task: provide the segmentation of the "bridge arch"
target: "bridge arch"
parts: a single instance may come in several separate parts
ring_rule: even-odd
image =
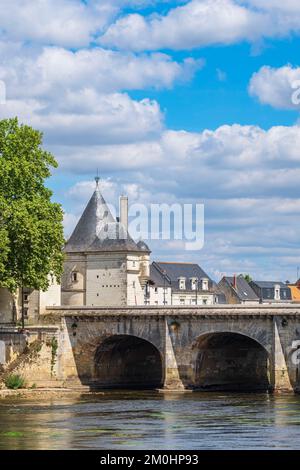
[[[93,378],[94,385],[98,388],[121,389],[153,389],[162,387],[163,381],[163,363],[161,354],[153,343],[140,337],[127,334],[115,334],[101,340],[95,351],[94,358],[94,369]]]
[[[243,333],[232,331],[210,331],[202,334],[195,339],[193,343],[192,366],[194,373],[193,383],[195,389],[217,391],[215,390],[230,391],[264,391],[271,390],[271,364],[269,352],[265,346],[256,339]]]

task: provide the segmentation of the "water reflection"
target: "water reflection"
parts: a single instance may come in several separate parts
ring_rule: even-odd
[[[165,394],[157,392],[116,392],[108,391],[101,395],[88,395],[75,398],[33,401],[28,399],[6,399],[0,401],[0,449],[173,449],[300,449],[300,396],[286,395],[279,396],[264,394],[187,393]]]

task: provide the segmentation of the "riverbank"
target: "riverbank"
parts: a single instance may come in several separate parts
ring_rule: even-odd
[[[50,398],[55,398],[74,397],[82,395],[104,395],[104,392],[92,391],[81,389],[57,388],[37,388],[33,389],[19,389],[15,390],[9,389],[0,389],[0,400],[2,399],[11,397],[16,398],[27,398],[31,399]]]

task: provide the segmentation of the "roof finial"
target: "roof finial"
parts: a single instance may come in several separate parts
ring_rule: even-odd
[[[100,177],[99,176],[98,167],[97,169],[97,174],[95,178],[96,184],[96,188],[100,187],[99,186]]]

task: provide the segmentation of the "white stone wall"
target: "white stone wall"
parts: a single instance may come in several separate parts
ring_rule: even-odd
[[[57,306],[61,305],[61,288],[60,284],[57,283],[55,279],[51,279],[49,287],[47,291],[46,292],[40,291],[39,294],[39,314],[44,314],[46,310],[46,306]]]
[[[86,256],[83,254],[67,254],[64,264],[64,271],[62,276],[61,285],[61,305],[85,305],[86,276]],[[77,273],[77,279],[75,282],[72,278],[72,273]]]
[[[127,264],[126,255],[115,253],[103,253],[99,254],[87,254],[87,261],[86,288],[86,305],[93,306],[103,306],[126,305],[127,301]]]
[[[13,298],[12,296],[7,289],[3,288],[0,288],[0,323],[7,323],[12,322],[13,310]]]
[[[166,286],[165,291],[165,298],[164,295],[164,287],[158,287],[150,286],[149,290],[150,296],[148,300],[150,305],[164,305],[164,297],[165,299],[165,305],[171,305],[172,303],[172,299],[171,288]]]
[[[213,294],[208,292],[207,294],[200,293],[199,291],[197,295],[196,296],[196,292],[191,292],[193,291],[187,292],[179,292],[177,291],[172,293],[172,304],[175,305],[210,305],[214,304],[214,296]]]
[[[205,294],[198,292],[196,300],[196,293],[191,291],[189,292],[184,291],[180,292],[177,291],[172,293],[171,287],[165,287],[166,295],[165,297],[166,301],[166,305],[185,305],[189,306],[194,305],[210,305],[214,304],[214,294],[210,293],[209,292]],[[149,290],[150,294],[149,303],[151,305],[164,305],[164,287],[160,287],[150,286]]]
[[[144,290],[141,285],[141,277],[140,279],[142,268],[142,258],[138,255],[127,254],[127,305],[144,305]]]

